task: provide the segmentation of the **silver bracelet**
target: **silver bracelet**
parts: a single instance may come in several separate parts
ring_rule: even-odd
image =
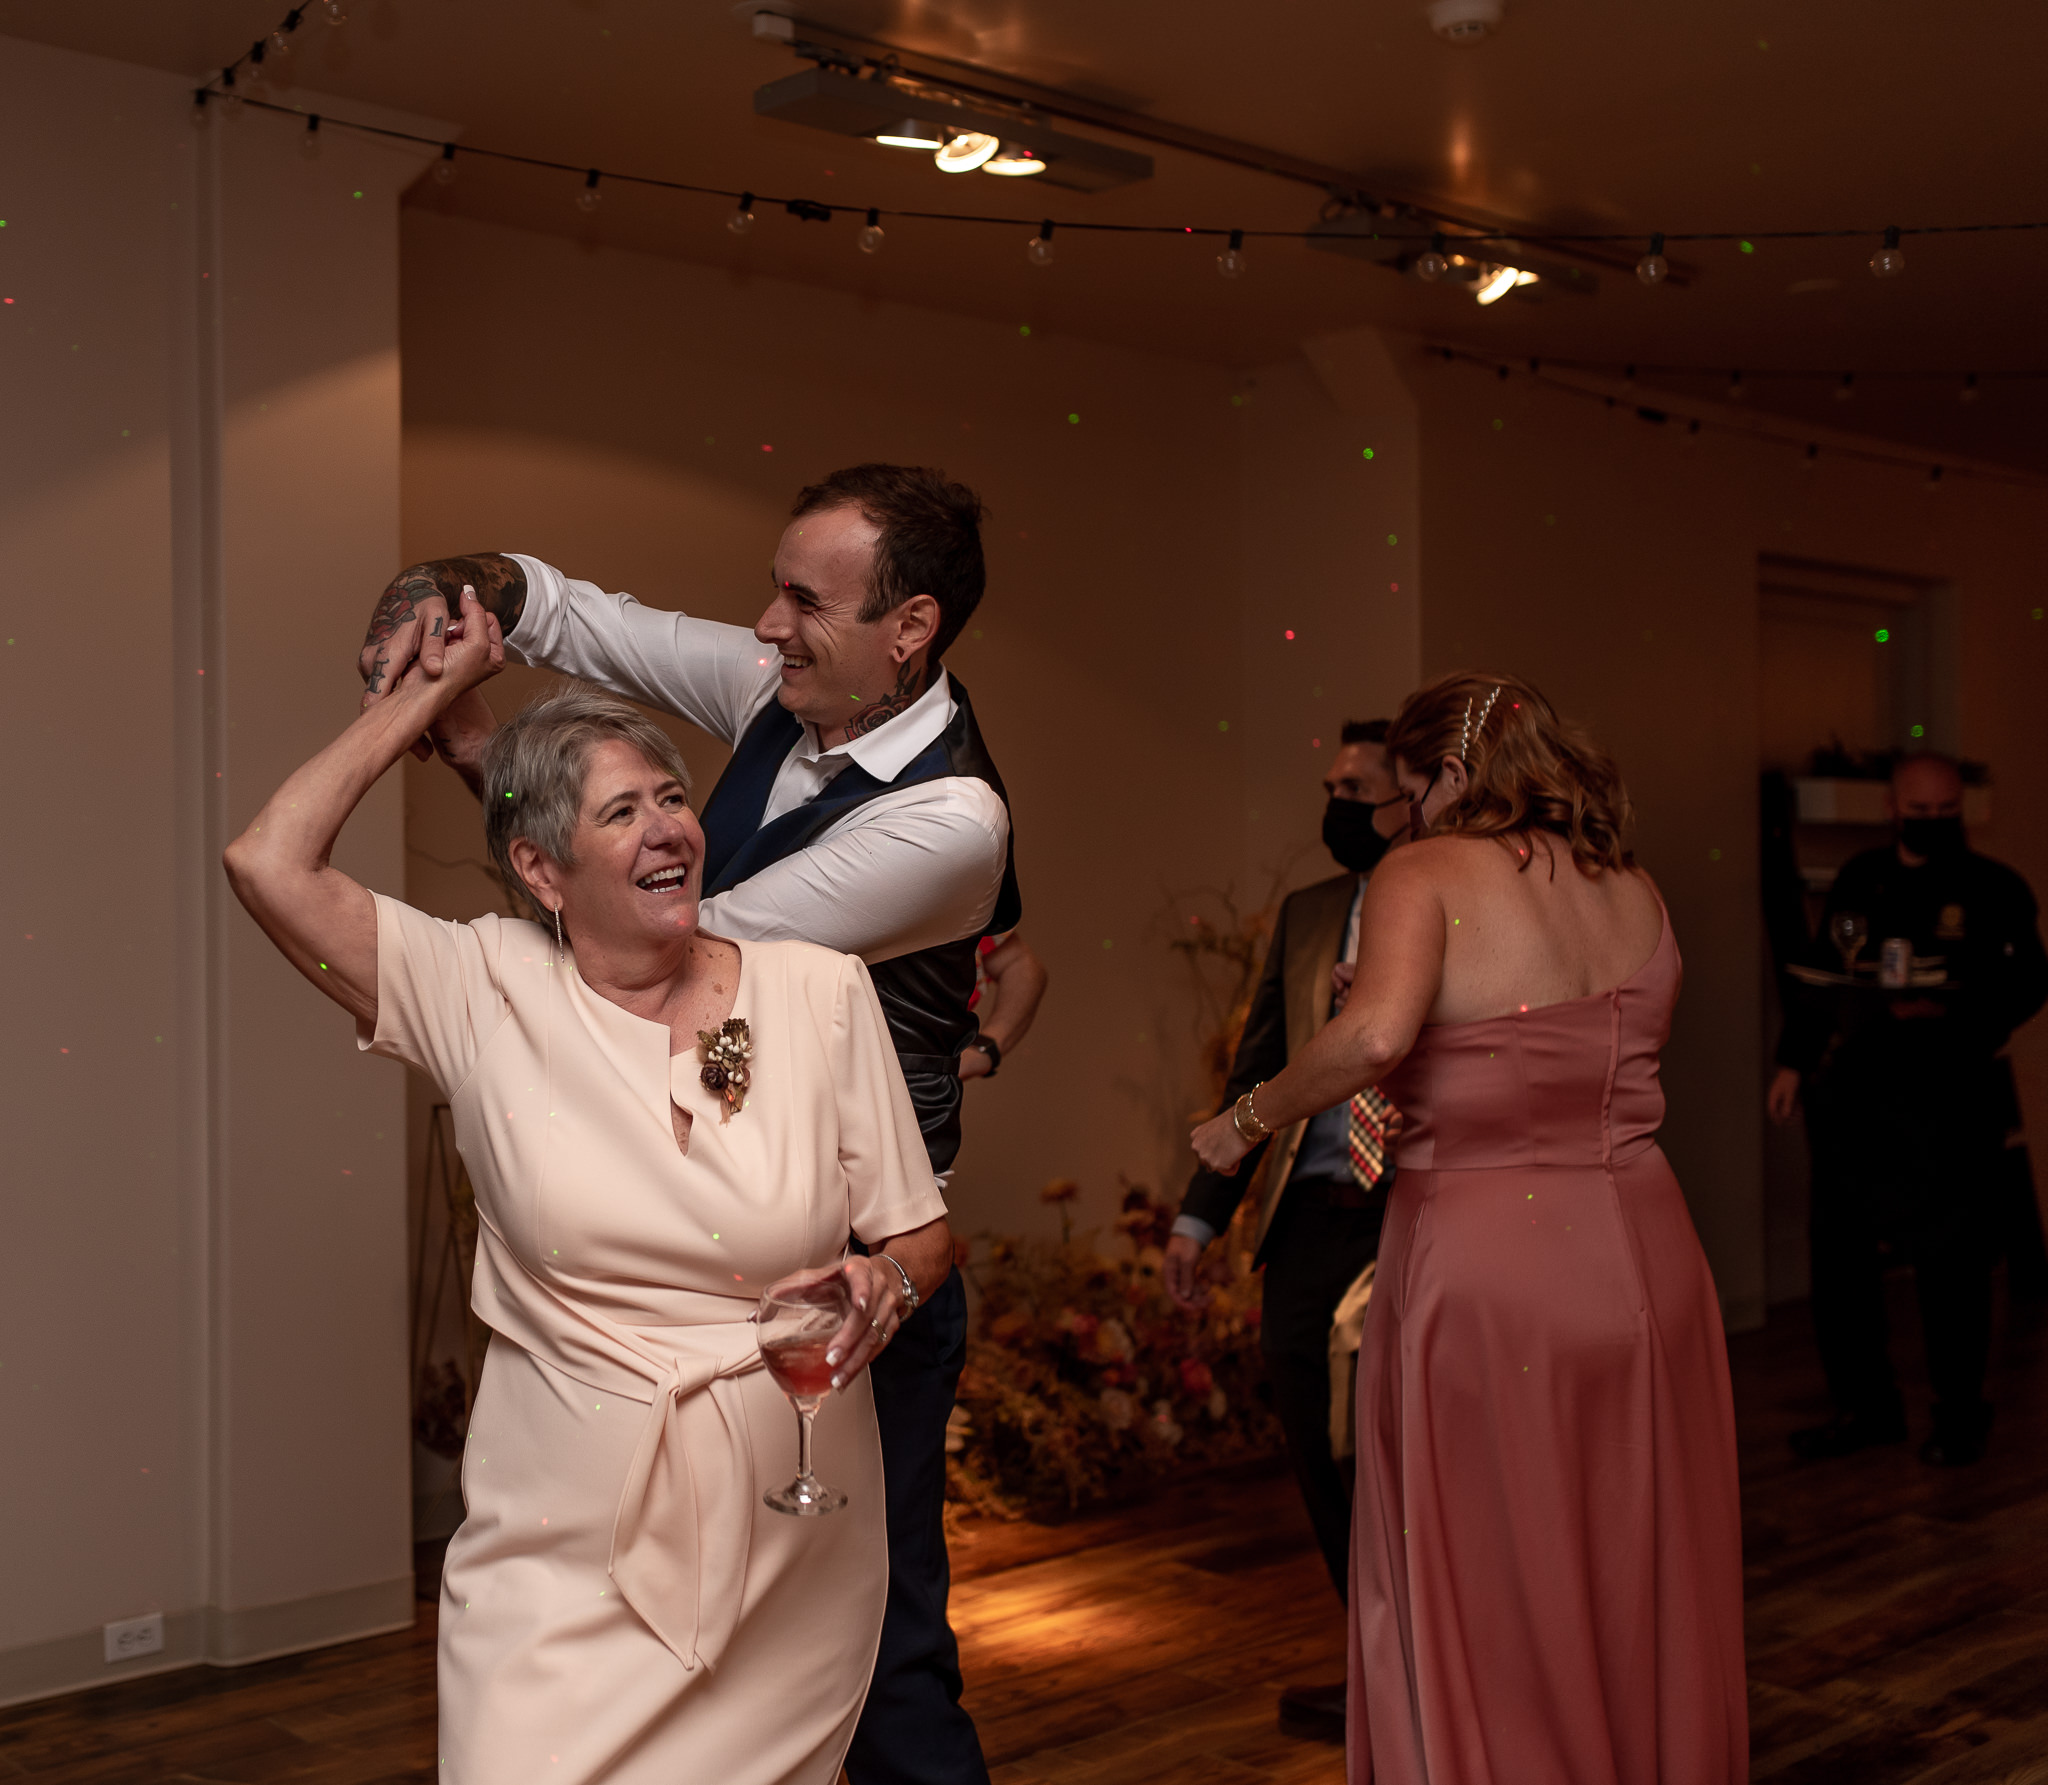
[[[920,1304],[921,1297],[906,1268],[890,1254],[883,1252],[873,1255],[879,1260],[887,1263],[893,1267],[901,1279],[905,1304],[905,1318],[914,1313]]]

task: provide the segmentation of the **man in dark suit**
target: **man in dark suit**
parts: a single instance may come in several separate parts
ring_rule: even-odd
[[[1330,1339],[1337,1306],[1376,1255],[1392,1171],[1386,1127],[1391,1110],[1374,1090],[1273,1137],[1254,1255],[1264,1272],[1261,1347],[1291,1460],[1333,1584],[1341,1600],[1349,1596],[1350,1472],[1332,1455]],[[1385,758],[1386,721],[1348,722],[1323,782],[1328,796],[1322,838],[1345,872],[1291,894],[1282,906],[1224,1094],[1223,1108],[1281,1069],[1334,1014],[1333,969],[1356,960],[1361,905],[1367,877],[1407,825],[1406,804]],[[1190,1181],[1166,1256],[1166,1284],[1183,1307],[1197,1307],[1196,1265],[1205,1246],[1228,1226],[1262,1158],[1255,1150],[1235,1176],[1197,1170]],[[1342,1737],[1345,1693],[1342,1685],[1288,1689],[1282,1699],[1282,1725],[1301,1733]]]

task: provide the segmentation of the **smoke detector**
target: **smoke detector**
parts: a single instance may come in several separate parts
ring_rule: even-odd
[[[1473,43],[1490,34],[1501,22],[1503,11],[1501,0],[1430,0],[1426,12],[1429,24],[1438,36],[1455,43]]]

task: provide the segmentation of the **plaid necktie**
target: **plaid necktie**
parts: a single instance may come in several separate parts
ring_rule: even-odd
[[[1395,1106],[1375,1087],[1369,1087],[1351,1097],[1347,1106],[1347,1154],[1351,1175],[1361,1189],[1370,1190],[1380,1181],[1385,1169],[1385,1145],[1388,1123]]]

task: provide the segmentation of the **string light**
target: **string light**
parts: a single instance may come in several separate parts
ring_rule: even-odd
[[[585,185],[575,194],[575,202],[578,209],[586,214],[595,212],[603,200],[599,187],[601,175],[599,170],[594,168],[587,171]]]
[[[1958,392],[1958,401],[1965,403],[1975,403],[1981,395],[1978,383],[1978,376],[1974,371],[1966,374],[1961,387]]]
[[[280,25],[269,34],[268,42],[273,53],[282,57],[288,57],[293,53],[292,35],[298,28],[303,8],[294,8]]]
[[[1852,400],[1855,395],[1855,372],[1844,372],[1834,390],[1833,394],[1836,401],[1841,402]]]
[[[1814,468],[1818,458],[1819,450],[1817,444],[1809,443],[1806,448],[1800,467],[1802,471],[1811,472]]]
[[[219,98],[222,115],[232,120],[240,114],[243,102],[240,94],[235,91],[235,72],[233,67],[222,69]]]
[[[1441,278],[1449,264],[1444,253],[1445,238],[1441,232],[1432,235],[1429,249],[1418,258],[1415,264],[1415,270],[1419,278],[1427,282],[1433,282]]]
[[[727,223],[728,230],[735,235],[745,235],[753,229],[756,219],[753,208],[754,196],[751,192],[743,192],[740,197],[738,207]]]
[[[1746,395],[1742,372],[1738,369],[1731,372],[1726,394],[1730,401],[1742,401]]]
[[[1240,229],[1233,229],[1230,235],[1228,248],[1216,258],[1217,271],[1222,277],[1234,279],[1242,275],[1246,268],[1246,262],[1242,251],[1244,232]]]
[[[319,134],[321,122],[319,115],[313,114],[308,116],[306,127],[300,139],[300,154],[307,159],[316,159],[320,153],[321,144]]]
[[[212,96],[209,90],[205,88],[194,89],[193,105],[189,114],[190,121],[194,128],[202,128],[209,122],[208,102]]]
[[[1930,489],[1939,485],[1944,475],[1944,468],[1942,464],[1936,463],[1930,467],[1927,479],[1927,484]]]
[[[1038,234],[1027,242],[1027,259],[1031,265],[1041,267],[1048,266],[1053,263],[1054,253],[1052,241],[1054,223],[1049,219],[1042,222]]]
[[[327,23],[332,27],[340,27],[346,23],[349,16],[345,0],[324,0],[323,11]]]
[[[442,151],[432,170],[432,176],[436,183],[445,187],[453,182],[456,174],[455,159],[455,145],[451,143],[442,144]]]
[[[863,254],[875,254],[881,249],[884,239],[884,231],[879,225],[879,209],[871,207],[867,212],[866,223],[857,235],[857,246]]]
[[[1640,282],[1646,286],[1654,286],[1667,279],[1670,269],[1668,260],[1664,254],[1665,236],[1659,232],[1651,237],[1649,250],[1636,264],[1635,272]]]
[[[1896,226],[1888,226],[1884,232],[1883,246],[1872,256],[1869,265],[1874,276],[1884,278],[1896,276],[1904,270],[1905,258],[1899,245],[1901,230]]]

